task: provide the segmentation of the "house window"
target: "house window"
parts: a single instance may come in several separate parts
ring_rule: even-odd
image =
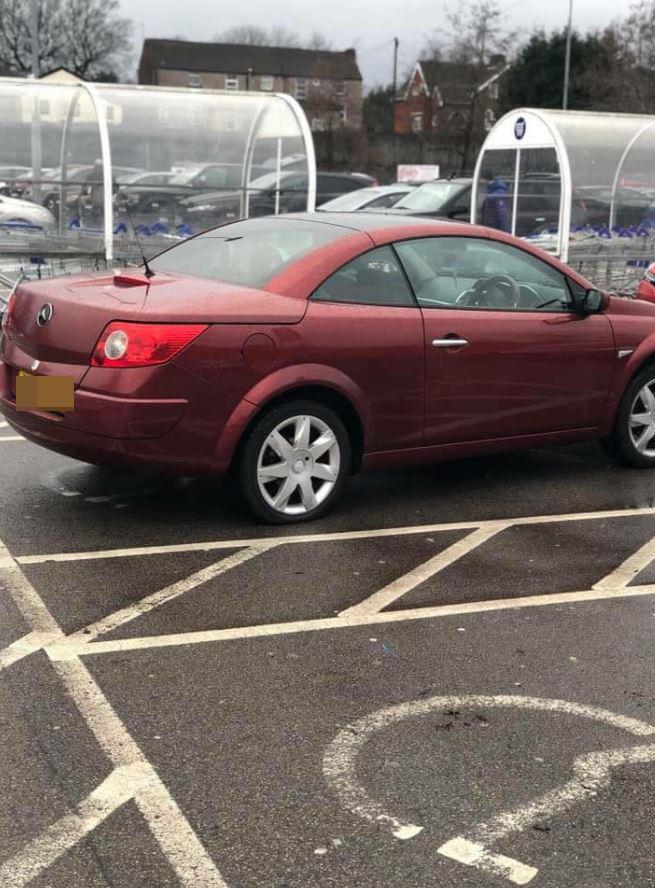
[[[225,75],[225,90],[236,91],[239,89],[239,80],[238,76],[234,75]]]
[[[311,119],[311,127],[312,131],[319,132],[324,131],[324,121],[322,117],[316,117]]]
[[[412,132],[421,132],[423,128],[423,113],[411,113],[411,126]]]
[[[314,78],[312,82],[314,87],[316,88],[320,88],[321,84],[321,83],[320,79],[316,78]]]
[[[347,94],[347,84],[343,81],[338,81],[336,85],[336,95],[343,96]]]
[[[412,86],[411,94],[414,98],[420,95],[420,87],[417,83]]]
[[[493,101],[497,101],[499,97],[499,85],[497,81],[494,81],[489,87],[489,98]]]
[[[295,83],[295,98],[299,100],[306,99],[307,95],[307,78],[296,78]]]
[[[342,125],[345,125],[347,121],[347,109],[346,107],[342,107],[339,111],[339,119]]]
[[[273,76],[269,75],[264,75],[260,77],[260,89],[263,91],[272,91],[274,87],[274,80]]]
[[[433,129],[437,129],[438,123],[438,117],[435,113],[432,116],[432,127]]]
[[[199,74],[195,73],[188,73],[188,87],[201,87],[201,78]]]

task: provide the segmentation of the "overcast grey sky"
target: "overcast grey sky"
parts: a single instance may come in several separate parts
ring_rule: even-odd
[[[157,37],[181,36],[190,40],[211,40],[214,34],[238,24],[283,25],[303,35],[318,31],[326,35],[336,48],[356,47],[359,64],[367,86],[390,81],[392,68],[392,37],[398,36],[400,43],[400,74],[416,59],[425,34],[445,25],[445,11],[459,4],[454,0],[326,0],[285,0],[279,5],[269,0],[249,0],[243,3],[227,3],[214,0],[178,0],[174,3],[160,0],[122,0],[122,10],[135,22],[135,41],[140,49],[142,36]],[[568,14],[568,0],[549,0],[545,2],[502,0],[508,27],[524,29],[526,34],[536,27],[551,29],[564,27]],[[574,0],[574,26],[581,30],[603,27],[628,8],[628,0]]]

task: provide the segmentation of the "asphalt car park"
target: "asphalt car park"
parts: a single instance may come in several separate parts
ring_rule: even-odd
[[[0,424],[0,719],[4,762],[0,772],[0,885],[5,886],[329,886],[483,886],[525,884],[555,888],[633,888],[655,884],[650,825],[654,780],[655,474],[617,466],[595,444],[539,450],[354,477],[337,509],[312,524],[282,528],[256,525],[219,483],[109,472],[41,450]]]

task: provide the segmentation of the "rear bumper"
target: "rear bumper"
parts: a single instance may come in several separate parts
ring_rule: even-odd
[[[14,368],[0,361],[0,412],[15,430],[34,443],[76,459],[97,464],[185,475],[199,475],[217,471],[213,458],[222,427],[221,418],[215,413],[211,420],[208,414],[208,393],[205,385],[190,377],[188,398],[165,399],[122,397],[91,391],[78,386],[75,395],[75,410],[63,415],[34,410],[17,410],[11,384]],[[213,404],[217,401],[214,390]]]

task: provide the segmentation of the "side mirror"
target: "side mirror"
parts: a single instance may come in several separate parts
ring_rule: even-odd
[[[582,296],[579,303],[581,311],[586,314],[599,313],[603,311],[608,307],[609,301],[609,297],[601,291],[596,289],[588,289]]]

